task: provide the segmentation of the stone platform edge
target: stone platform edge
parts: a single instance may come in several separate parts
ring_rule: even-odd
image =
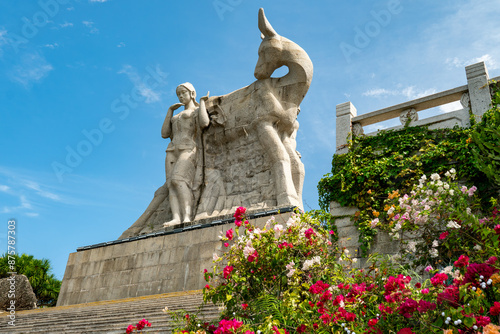
[[[216,217],[214,221],[213,218],[207,218],[187,224],[180,224],[175,226],[167,227],[164,231],[154,232],[137,236],[106,242],[85,246],[78,247],[76,252],[80,251],[128,242],[149,238],[157,236],[173,234],[193,230],[206,228],[214,226],[222,225],[234,222],[234,217],[219,219],[222,217],[228,217],[229,215]],[[295,211],[299,207],[293,206],[281,208],[275,208],[263,211],[254,211],[246,216],[249,219],[255,219],[272,215],[291,212]]]

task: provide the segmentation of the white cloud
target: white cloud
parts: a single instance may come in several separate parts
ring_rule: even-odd
[[[150,103],[159,102],[161,99],[161,93],[154,91],[150,86],[146,85],[139,75],[136,69],[129,65],[124,65],[120,71],[117,72],[120,74],[126,74],[131,82],[132,82],[141,95],[145,98],[145,103]]]
[[[92,21],[89,21],[85,20],[81,22],[83,23],[82,24],[86,26],[86,27],[90,29],[90,33],[93,34],[95,34],[99,32],[99,31],[94,25],[96,24]]]
[[[123,42],[121,42],[118,44],[117,45],[118,48],[124,47],[127,45]]]
[[[31,181],[25,180],[23,185],[30,189],[35,190],[37,195],[54,200],[55,201],[61,201],[61,199],[58,195],[41,189],[40,185],[38,183]]]
[[[2,56],[3,52],[2,47],[7,44],[8,44],[7,35],[7,30],[3,29],[5,28],[0,28],[0,57]]]
[[[26,213],[26,216],[33,217],[38,217],[39,215],[39,213],[35,213],[31,212],[30,213]]]
[[[479,57],[467,59],[466,60],[462,59],[457,58],[459,57],[448,58],[446,59],[445,63],[454,67],[462,68],[468,65],[474,64],[480,62],[485,62],[487,68],[491,70],[497,69],[499,68],[498,63],[490,54],[486,54],[484,55]]]
[[[0,185],[0,191],[2,192],[6,192],[10,190],[10,187],[9,187],[5,185]]]
[[[58,43],[55,43],[51,44],[46,44],[43,46],[51,49],[53,49],[59,47],[59,44]]]
[[[45,58],[38,53],[33,53],[29,54],[24,54],[21,58],[18,65],[15,65],[10,73],[10,78],[14,81],[19,83],[23,85],[27,88],[31,86],[31,84],[39,82],[46,77],[53,68],[51,64],[47,62]]]
[[[58,25],[63,28],[69,27],[73,27],[74,25],[73,23],[69,22],[65,22],[61,24]]]
[[[390,89],[381,88],[371,89],[367,91],[362,93],[363,96],[372,97],[398,96],[403,96],[410,100],[411,100],[436,93],[436,89],[419,90],[414,87],[416,86],[410,86],[400,89],[388,90]]]
[[[110,0],[88,0],[92,3],[94,2],[103,3],[108,1]]]

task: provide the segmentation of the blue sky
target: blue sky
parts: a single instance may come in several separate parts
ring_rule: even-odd
[[[308,53],[314,64],[314,75],[311,87],[301,107],[298,147],[307,171],[303,200],[307,209],[318,209],[316,184],[331,168],[331,159],[335,149],[335,105],[351,100],[361,114],[436,92],[466,84],[464,66],[482,60],[486,62],[491,77],[500,75],[500,36],[496,22],[500,16],[500,1],[431,0],[409,1],[306,1],[210,0],[206,1],[114,0],[44,0],[39,1],[2,1],[0,22],[0,250],[7,250],[7,220],[17,218],[16,251],[50,259],[57,277],[62,278],[69,253],[78,247],[115,239],[139,217],[152,199],[154,191],[163,184],[165,151],[168,141],[161,138],[160,131],[168,106],[176,102],[175,87],[186,80],[193,83],[200,97],[208,91],[212,96],[225,94],[252,83],[260,37],[257,25],[258,7],[264,7],[269,20],[277,32],[301,45]],[[452,105],[433,111],[437,113],[452,110]],[[78,159],[71,151],[85,152]]]

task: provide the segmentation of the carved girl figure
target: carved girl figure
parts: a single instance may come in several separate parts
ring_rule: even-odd
[[[201,131],[209,125],[209,116],[206,110],[205,102],[208,98],[208,94],[200,99],[200,103],[196,103],[196,92],[192,84],[185,83],[178,86],[176,90],[179,102],[172,105],[169,108],[161,130],[162,137],[171,139],[166,151],[165,169],[166,171],[166,184],[169,191],[169,200],[173,217],[172,221],[164,223],[164,226],[168,226],[190,222],[193,214],[194,198],[194,193],[197,165],[197,157],[201,149]],[[183,105],[185,109],[173,116],[173,112]]]

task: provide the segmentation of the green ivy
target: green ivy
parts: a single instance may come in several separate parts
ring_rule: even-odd
[[[332,200],[344,206],[352,206],[360,209],[352,219],[360,232],[359,241],[363,256],[366,256],[377,230],[370,227],[370,221],[377,217],[384,210],[383,203],[392,191],[398,190],[400,194],[409,193],[412,187],[423,174],[437,173],[442,174],[454,167],[459,180],[464,183],[477,185],[481,198],[481,202],[485,209],[489,207],[488,200],[498,195],[499,188],[492,183],[484,173],[476,167],[475,159],[472,151],[475,146],[470,135],[475,128],[461,128],[429,130],[425,125],[416,127],[406,127],[398,131],[382,131],[374,136],[357,136],[349,144],[349,153],[334,155],[332,162],[332,171],[320,180],[318,187],[321,208],[327,211]]]

